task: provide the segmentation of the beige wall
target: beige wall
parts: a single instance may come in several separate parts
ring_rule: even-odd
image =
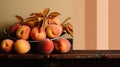
[[[73,23],[74,31],[74,35],[73,40],[74,38],[73,45],[74,43],[73,48],[75,50],[84,50],[85,48],[85,0],[74,0],[73,3],[73,21],[74,25]]]
[[[52,10],[50,11],[57,11],[61,13],[61,17],[60,15],[59,17],[61,21],[62,22],[65,18],[70,17],[72,17],[73,7],[73,0],[0,0],[0,29],[1,27],[0,31],[0,35],[4,34],[2,33],[3,31],[4,25],[6,29],[6,27],[8,27],[16,22],[17,22],[16,18],[13,16],[17,14],[18,15],[22,16],[24,18],[29,16],[31,14],[29,13],[35,12],[39,12],[43,10],[44,8],[48,7]]]

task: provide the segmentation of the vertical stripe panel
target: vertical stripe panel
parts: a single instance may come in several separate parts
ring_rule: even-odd
[[[109,17],[108,12],[109,12],[108,9],[109,11],[108,6],[109,1],[108,3],[109,0],[97,0],[97,50],[108,50],[109,49],[108,46],[108,19]]]
[[[73,0],[73,18],[72,16],[73,21],[71,22],[75,23],[73,25],[74,31],[73,44],[73,50],[84,50],[85,48],[85,0]]]
[[[96,17],[96,5],[97,7],[96,2],[98,0],[85,0],[85,49],[88,50],[96,50],[96,28],[97,30],[96,25],[96,20],[97,22]]]
[[[120,5],[120,0],[108,0],[110,1],[109,5],[110,3],[109,7],[110,6],[109,12],[110,10],[109,17],[109,30],[110,28],[109,33],[109,46],[110,50],[120,50],[120,7],[119,9]]]

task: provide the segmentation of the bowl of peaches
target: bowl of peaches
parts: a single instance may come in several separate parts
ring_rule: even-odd
[[[9,30],[4,29],[4,33],[10,38],[7,38],[13,40],[14,44],[13,46],[16,52],[20,54],[24,54],[29,52],[32,51],[33,51],[44,54],[49,54],[54,52],[52,51],[54,51],[58,53],[67,53],[71,50],[72,44],[69,39],[68,39],[64,37],[61,36],[64,36],[66,34],[70,35],[70,37],[73,37],[73,28],[72,24],[67,21],[72,18],[70,17],[66,18],[62,23],[57,16],[61,15],[60,13],[55,11],[52,12],[51,13],[49,8],[45,8],[42,12],[38,13],[31,13],[29,17],[25,18],[20,17],[22,16],[16,15],[15,14],[15,18],[19,21],[18,22],[12,25],[9,29]],[[24,43],[25,41],[28,42],[27,44],[29,44],[29,48],[28,50],[24,50],[25,46],[19,46],[20,44],[26,44],[26,43]],[[19,45],[15,46],[15,44],[19,44]],[[24,40],[24,41],[20,41],[20,40]],[[1,45],[2,47],[2,43],[1,41]],[[6,49],[2,49],[3,51]],[[5,40],[4,38],[3,42]],[[34,47],[35,49],[32,48]],[[22,51],[24,52],[21,52]]]

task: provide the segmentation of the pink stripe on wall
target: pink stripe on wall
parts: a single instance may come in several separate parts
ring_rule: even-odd
[[[108,36],[108,29],[109,31],[108,27],[109,21],[108,22],[109,17],[108,13],[109,15],[109,0],[97,0],[97,50],[108,50],[109,49],[108,44],[108,40],[109,36],[108,38],[109,34]]]
[[[97,30],[96,24],[96,20],[97,22],[96,17],[97,17],[96,14],[96,9],[97,3],[96,5],[97,0],[85,0],[85,50],[96,50],[96,43],[97,45],[96,40],[97,40],[96,37],[97,39],[96,34],[96,28]]]

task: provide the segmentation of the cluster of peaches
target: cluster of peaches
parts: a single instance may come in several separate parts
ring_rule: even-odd
[[[46,8],[42,11],[44,12],[36,13],[31,13],[29,17],[25,18],[25,19],[20,16],[16,15],[15,17],[17,18],[18,22],[11,26],[11,27],[8,32],[10,36],[14,37],[15,39],[16,37],[16,40],[10,39],[11,38],[5,39],[1,42],[0,47],[4,52],[11,52],[13,49],[13,47],[15,51],[20,54],[24,54],[30,51],[31,47],[30,42],[39,42],[36,49],[41,53],[45,54],[49,54],[53,52],[54,50],[60,53],[65,53],[69,52],[71,48],[71,44],[69,40],[66,38],[59,37],[64,33],[68,33],[72,38],[73,36],[73,28],[71,24],[72,23],[70,23],[66,21],[70,19],[70,17],[67,18],[61,23],[59,19],[58,20],[58,16],[61,14],[58,12],[53,12],[49,13],[50,11],[50,9],[48,8]]]

